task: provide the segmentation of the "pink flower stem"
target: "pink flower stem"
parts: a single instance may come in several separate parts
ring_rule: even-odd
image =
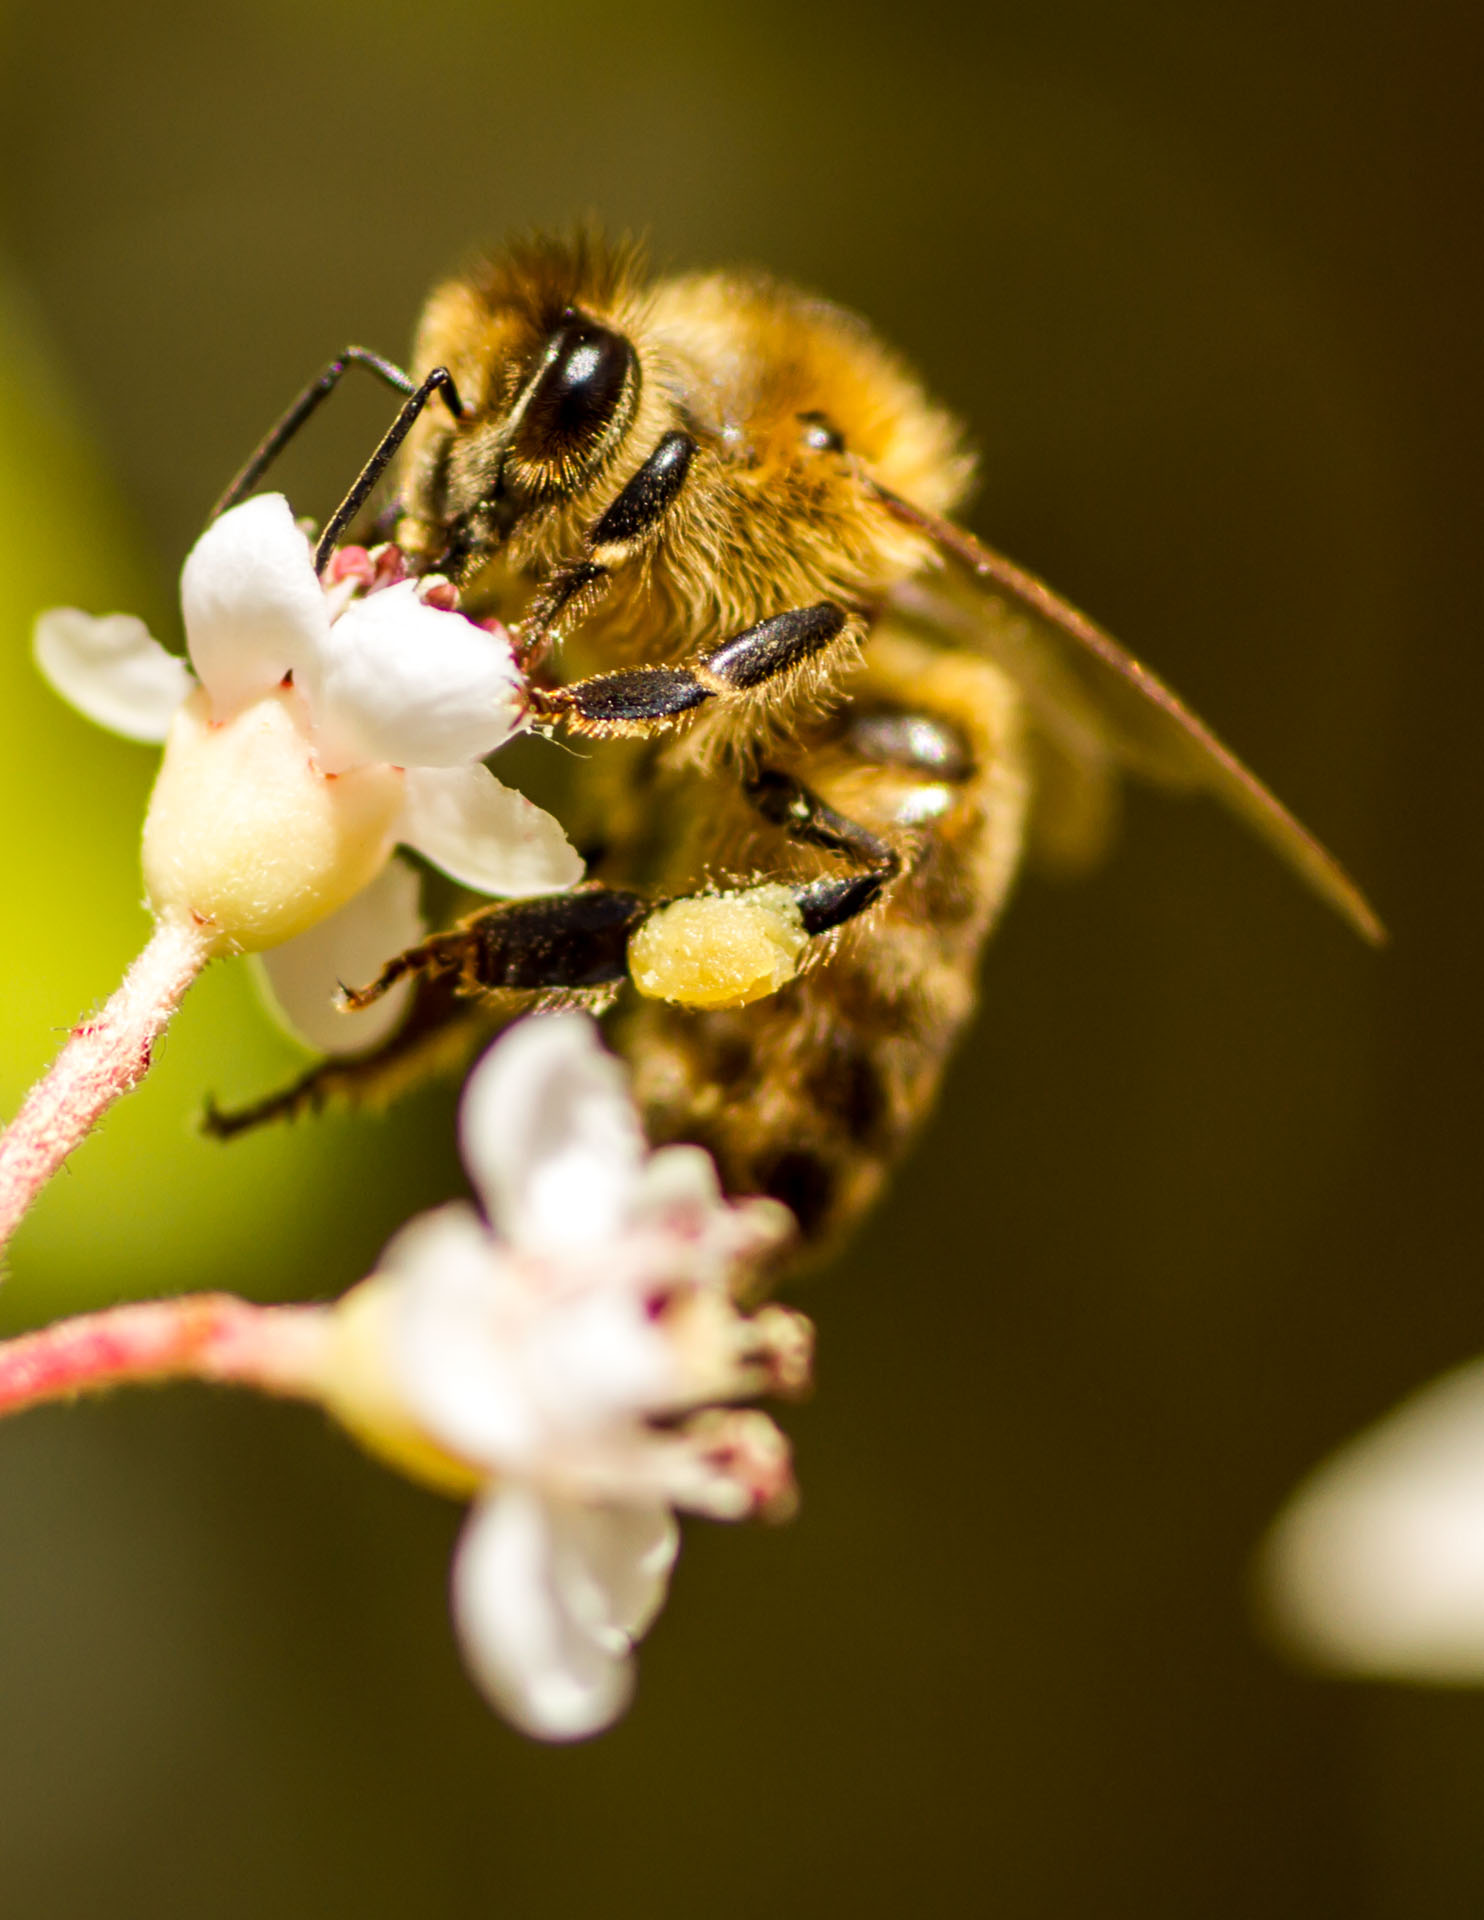
[[[101,1012],[75,1027],[49,1071],[31,1090],[15,1119],[0,1135],[0,1250],[4,1246],[39,1192],[112,1103],[138,1083],[150,1066],[153,1044],[210,955],[209,932],[192,924],[174,920],[158,922],[152,937]]]
[[[48,1402],[123,1384],[193,1378],[242,1384],[284,1397],[318,1398],[321,1360],[329,1321],[328,1310],[316,1307],[260,1307],[226,1294],[200,1294],[126,1305],[61,1321],[47,1328],[0,1343],[0,1417]]]

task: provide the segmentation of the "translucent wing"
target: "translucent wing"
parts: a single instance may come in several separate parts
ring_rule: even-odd
[[[1251,827],[1310,887],[1370,943],[1382,944],[1386,933],[1374,910],[1341,866],[1264,785],[1155,674],[1118,645],[1107,633],[1041,582],[952,523],[933,516],[866,480],[892,516],[922,532],[941,552],[970,572],[979,587],[1024,617],[979,621],[950,591],[915,582],[900,596],[905,611],[917,610],[965,634],[1017,681],[1040,723],[1067,749],[1105,758],[1167,783],[1201,788],[1217,796]]]

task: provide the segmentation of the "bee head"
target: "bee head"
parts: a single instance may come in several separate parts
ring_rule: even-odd
[[[638,315],[638,261],[631,248],[606,246],[592,233],[517,242],[435,293],[425,314],[415,357],[419,367],[449,366],[465,410],[458,424],[426,413],[409,440],[402,478],[407,538],[445,571],[464,574],[502,549],[520,551],[524,537],[598,481],[622,450],[638,410],[643,375],[631,328]]]

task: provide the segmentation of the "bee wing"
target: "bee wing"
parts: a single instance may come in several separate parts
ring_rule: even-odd
[[[1110,760],[1155,780],[1210,791],[1246,823],[1369,943],[1384,943],[1385,929],[1366,898],[1335,859],[1168,686],[1088,618],[1037,579],[954,524],[926,513],[870,481],[866,482],[894,517],[924,534],[940,552],[970,571],[981,594],[1000,602],[1010,617],[990,619],[930,586],[914,584],[902,594],[903,611],[924,613],[973,641],[1017,682],[1039,722],[1063,748],[1095,762]]]

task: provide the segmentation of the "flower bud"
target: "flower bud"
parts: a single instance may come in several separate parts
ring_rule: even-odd
[[[404,775],[391,766],[371,765],[329,778],[319,770],[304,701],[286,685],[255,701],[226,722],[212,722],[207,692],[199,688],[182,704],[172,724],[144,826],[143,867],[150,903],[159,918],[190,918],[216,929],[212,948],[219,953],[263,950],[290,939],[340,907],[373,878],[388,856],[404,800]]]

